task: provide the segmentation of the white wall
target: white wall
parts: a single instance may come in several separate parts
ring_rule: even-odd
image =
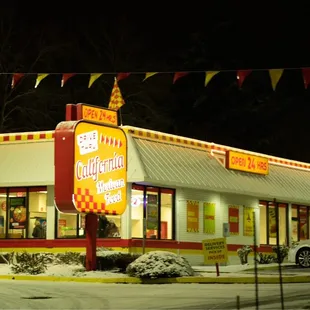
[[[128,169],[127,174],[127,182],[135,183],[136,182],[143,182],[145,177],[145,175],[143,165],[140,159],[139,154],[136,149],[134,143],[133,138],[128,134],[126,134],[127,138],[127,147],[128,145],[127,152]]]
[[[20,142],[14,143],[12,142],[7,144],[3,143],[0,144],[0,160],[1,164],[0,183],[0,187],[23,186],[50,185],[54,185],[54,141],[32,142],[26,143]]]
[[[253,237],[243,236],[243,206],[250,207],[257,209],[259,200],[251,197],[239,195],[225,194],[221,194],[207,191],[178,188],[176,191],[176,237],[179,242],[200,242],[203,240],[223,237],[223,223],[228,223],[228,205],[240,205],[239,216],[239,236],[231,236],[226,239],[228,244],[253,245],[254,241]],[[199,232],[197,233],[186,231],[187,221],[187,210],[186,201],[189,200],[194,200],[199,201]],[[216,203],[215,216],[215,234],[209,234],[203,233],[203,202]],[[184,255],[193,265],[203,265],[203,255]],[[235,263],[239,263],[239,258],[236,256],[230,256],[229,260],[229,264]],[[256,223],[259,223],[259,212],[256,212]],[[256,226],[257,236],[259,236],[259,225]]]
[[[224,222],[228,223],[228,205],[239,205],[239,235],[232,235],[226,238],[227,244],[250,245],[254,244],[254,236],[244,236],[243,233],[244,226],[243,211],[243,207],[250,207],[255,209],[256,221],[256,228],[257,244],[259,244],[259,237],[260,233],[259,226],[260,221],[259,220],[259,199],[247,196],[239,195],[225,194],[221,194],[221,208],[223,215],[222,217]],[[240,264],[240,260],[238,256],[230,256],[228,264]],[[253,256],[249,256],[249,263],[252,263]]]

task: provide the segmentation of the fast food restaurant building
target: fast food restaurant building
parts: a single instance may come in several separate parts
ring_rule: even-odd
[[[202,240],[226,237],[230,264],[239,262],[235,251],[244,245],[253,245],[255,225],[259,252],[269,252],[276,243],[275,212],[277,202],[279,213],[279,236],[281,244],[290,244],[292,240],[309,239],[310,179],[310,164],[293,161],[210,143],[139,128],[123,126],[128,142],[127,205],[126,211],[120,216],[106,216],[118,228],[117,232],[97,240],[98,245],[130,252],[141,252],[143,244],[143,230],[146,235],[145,250],[169,250],[187,257],[192,264],[203,264]],[[54,205],[54,131],[0,134],[0,249],[6,252],[10,250],[47,251],[85,251],[85,214],[61,214]],[[45,238],[35,239],[32,235],[34,225],[38,220],[45,229]]]

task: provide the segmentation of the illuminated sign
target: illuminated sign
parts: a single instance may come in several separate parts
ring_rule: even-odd
[[[90,105],[82,104],[78,104],[76,105],[77,111],[77,119],[82,119],[94,122],[96,122],[104,124],[117,126],[118,124],[118,118],[117,111],[112,110],[104,108],[95,107]]]
[[[82,121],[61,122],[56,128],[55,133],[55,202],[59,211],[66,213],[75,213],[79,212],[84,213],[109,214],[122,214],[126,208],[127,196],[127,140],[124,132],[120,127],[105,126],[93,123]]]
[[[269,173],[269,166],[268,159],[266,158],[233,151],[227,151],[226,154],[226,168],[229,169],[237,170],[247,172],[259,174],[266,175]]]

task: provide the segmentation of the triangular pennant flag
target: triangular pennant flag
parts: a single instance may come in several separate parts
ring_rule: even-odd
[[[12,89],[17,85],[24,76],[26,74],[20,73],[15,73],[14,75],[13,73],[11,85]]]
[[[118,85],[117,78],[115,78],[113,88],[111,93],[110,100],[108,108],[116,111],[122,107],[125,103],[122,96],[121,92]]]
[[[173,80],[173,84],[179,79],[189,74],[189,72],[176,72],[174,75]]]
[[[75,73],[67,73],[62,75],[61,87],[63,87],[68,80],[72,77],[76,75]]]
[[[205,83],[204,86],[205,84],[205,88],[208,84],[216,74],[217,74],[221,71],[209,71],[205,72]]]
[[[37,88],[41,81],[49,75],[50,74],[38,74],[37,77],[36,82],[34,88]]]
[[[117,76],[117,81],[119,81],[128,77],[131,73],[118,73]]]
[[[146,72],[145,74],[145,78],[142,80],[144,81],[149,78],[159,73],[157,72]]]
[[[103,75],[102,73],[91,73],[90,76],[88,88],[90,88],[93,84],[99,77]]]
[[[280,79],[282,75],[284,70],[282,69],[270,69],[269,72],[270,77],[273,90],[275,91],[275,90]]]
[[[305,89],[307,89],[310,83],[310,68],[302,68],[302,71],[304,83]]]
[[[250,70],[240,70],[238,71],[237,72],[237,76],[238,84],[239,88],[241,88],[243,84],[243,83],[246,78],[252,71]]]

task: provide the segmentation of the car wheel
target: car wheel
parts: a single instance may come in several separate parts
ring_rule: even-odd
[[[303,248],[305,249],[300,249],[297,254],[297,261],[300,266],[305,268],[309,268],[310,266],[310,248]]]

